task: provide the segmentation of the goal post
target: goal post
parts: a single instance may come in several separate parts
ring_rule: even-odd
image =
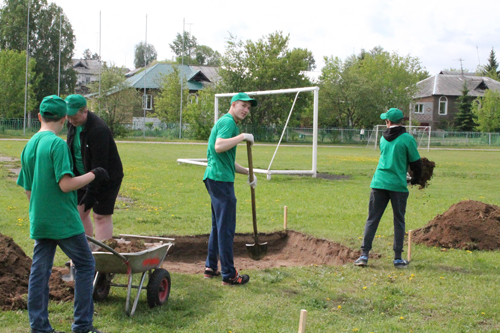
[[[431,126],[415,126],[405,125],[407,132],[412,135],[415,139],[419,148],[425,147],[428,151],[430,150],[431,132]],[[368,147],[373,145],[373,149],[376,150],[380,141],[383,132],[387,129],[387,125],[375,125],[373,130],[368,139],[367,146]]]
[[[319,87],[309,87],[273,90],[262,91],[246,92],[249,96],[255,97],[265,95],[285,94],[296,93],[295,98],[282,132],[282,133],[273,156],[270,162],[268,169],[254,169],[255,174],[256,173],[266,174],[269,181],[273,174],[298,175],[310,175],[315,178],[317,173],[317,154],[318,132],[318,97]],[[287,128],[288,122],[290,118],[298,96],[301,92],[311,92],[314,94],[313,103],[313,125],[312,160],[311,169],[303,170],[284,170],[272,169],[272,164]],[[214,108],[214,124],[216,123],[219,117],[219,98],[232,97],[238,93],[220,93],[215,95]],[[177,163],[183,163],[201,165],[207,166],[206,159],[178,159]]]

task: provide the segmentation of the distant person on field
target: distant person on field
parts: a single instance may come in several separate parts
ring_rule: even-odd
[[[207,157],[208,161],[203,180],[211,199],[212,223],[204,274],[204,278],[213,278],[222,274],[222,285],[241,285],[249,282],[249,276],[245,274],[241,275],[235,269],[233,259],[233,243],[236,225],[236,200],[234,189],[235,172],[242,174],[249,175],[249,171],[235,162],[237,144],[243,141],[254,142],[253,134],[244,133],[240,134],[236,123],[241,121],[249,114],[251,106],[257,106],[257,101],[244,93],[239,93],[232,97],[229,112],[220,118],[212,129],[208,142]],[[255,188],[257,180],[254,174],[254,181],[249,185]],[[221,272],[218,271],[218,257],[221,264]]]
[[[104,121],[95,114],[88,110],[86,100],[83,96],[76,94],[66,97],[68,112],[68,124],[67,143],[70,149],[74,165],[74,175],[81,175],[97,167],[106,168],[111,181],[104,183],[92,183],[78,191],[78,209],[87,235],[93,236],[94,232],[92,221],[90,215],[90,209],[93,209],[93,214],[95,225],[95,239],[100,240],[112,239],[113,231],[112,215],[123,177],[123,167],[112,133]]]
[[[401,268],[407,266],[408,262],[402,258],[403,247],[405,232],[405,216],[407,201],[409,194],[407,186],[407,174],[408,166],[414,172],[411,181],[411,185],[419,183],[422,170],[422,164],[415,139],[407,133],[405,127],[401,125],[403,114],[398,108],[392,108],[380,115],[381,119],[385,120],[387,128],[384,132],[380,142],[381,153],[378,165],[372,180],[368,216],[365,227],[362,245],[362,254],[355,262],[355,266],[367,266],[369,256],[369,252],[372,248],[372,243],[380,221],[389,201],[390,201],[393,209],[394,237],[394,259],[393,263],[396,268]]]
[[[363,126],[360,131],[360,141],[363,141],[364,139],[365,134],[365,130]]]
[[[69,150],[64,140],[57,136],[63,127],[66,120],[66,102],[57,96],[53,95],[43,98],[38,117],[41,123],[41,128],[27,143],[21,155],[21,169],[17,183],[25,189],[29,202],[30,236],[35,242],[28,291],[28,314],[32,333],[45,332],[55,332],[49,322],[48,313],[49,291],[49,278],[51,274],[57,245],[71,259],[75,266],[74,321],[72,327],[73,332],[100,332],[93,328],[93,315],[94,309],[92,296],[95,265],[84,231],[77,208],[77,195],[76,190],[90,183],[105,181],[109,177],[105,169],[99,167],[78,177],[74,177],[72,161]]]

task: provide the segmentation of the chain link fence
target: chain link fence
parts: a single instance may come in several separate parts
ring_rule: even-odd
[[[430,147],[436,147],[443,146],[447,147],[460,146],[500,146],[500,133],[462,132],[436,130],[431,132]],[[181,139],[186,140],[195,140],[194,132],[188,124],[183,125],[181,132],[178,123],[165,124],[165,123],[150,125],[146,122],[146,127],[142,129],[134,129],[129,125],[124,126],[128,128],[124,138],[137,138],[141,137],[160,138],[171,140]],[[367,145],[375,131],[366,129],[362,131],[358,129],[328,128],[318,128],[318,144],[346,144]],[[40,129],[40,121],[33,119],[27,120],[25,128],[23,119],[5,119],[0,119],[0,133],[3,137],[14,136],[22,136],[24,130],[29,137]],[[241,125],[240,131],[254,134],[256,142],[277,143],[282,135],[283,127],[271,126],[261,126]],[[282,143],[312,144],[313,138],[313,129],[289,127],[284,131]],[[427,137],[423,138],[416,138],[422,145],[427,146]],[[61,134],[65,134],[67,128],[64,128]]]

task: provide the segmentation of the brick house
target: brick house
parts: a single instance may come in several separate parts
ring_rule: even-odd
[[[496,91],[500,91],[500,82],[487,77],[478,76],[474,73],[466,73],[445,71],[441,71],[439,74],[432,76],[417,83],[419,89],[413,104],[411,118],[418,121],[423,126],[431,126],[434,128],[439,128],[448,127],[453,123],[455,114],[457,113],[459,104],[458,99],[462,94],[464,82],[469,91],[468,96],[475,97],[483,96],[486,89],[491,89]]]

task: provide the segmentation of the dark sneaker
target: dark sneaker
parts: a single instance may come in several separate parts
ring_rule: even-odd
[[[368,257],[366,256],[360,256],[354,263],[355,266],[360,266],[364,267],[367,266],[368,261]]]
[[[236,275],[234,278],[230,279],[224,279],[223,277],[222,284],[223,285],[241,285],[246,284],[249,280],[250,279],[248,275],[245,274],[241,275],[237,272],[236,271]]]
[[[93,328],[89,330],[79,331],[73,331],[73,333],[105,333],[94,328]]]
[[[219,277],[221,274],[221,272],[217,270],[215,272],[212,268],[206,267],[205,266],[204,277],[204,278],[209,279],[216,277]]]
[[[404,268],[408,266],[409,264],[409,262],[403,259],[396,259],[393,261],[394,267],[399,268]]]

